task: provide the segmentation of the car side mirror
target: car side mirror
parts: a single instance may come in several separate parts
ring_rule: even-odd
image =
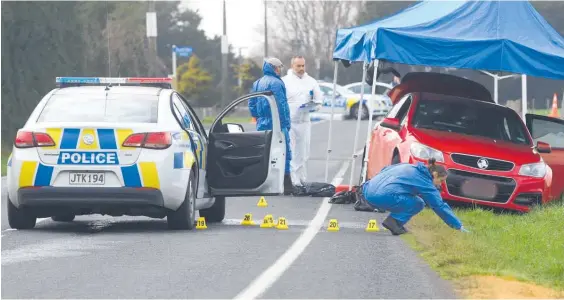
[[[551,153],[551,148],[550,144],[539,141],[538,141],[536,146],[536,150],[540,153]]]
[[[227,132],[230,133],[240,133],[244,132],[244,129],[242,125],[233,123],[228,123],[223,125],[227,128]]]
[[[400,124],[399,119],[395,118],[385,118],[381,121],[380,126],[392,129],[398,131],[400,128]]]

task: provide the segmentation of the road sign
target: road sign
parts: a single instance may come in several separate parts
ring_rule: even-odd
[[[176,47],[175,50],[176,54],[182,57],[187,57],[191,56],[193,49],[190,47]]]

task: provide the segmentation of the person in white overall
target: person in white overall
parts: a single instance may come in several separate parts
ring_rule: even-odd
[[[323,99],[323,95],[317,81],[305,72],[305,59],[301,56],[294,56],[291,61],[291,69],[289,69],[287,75],[282,78],[286,87],[286,91],[287,99],[290,110],[291,125],[290,134],[290,143],[292,154],[292,158],[290,163],[292,184],[295,186],[303,186],[307,178],[307,170],[306,165],[310,155],[310,146],[311,126],[310,113],[319,110],[322,104]]]

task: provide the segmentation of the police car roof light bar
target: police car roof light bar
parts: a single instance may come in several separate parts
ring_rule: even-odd
[[[94,85],[134,85],[149,86],[165,88],[172,88],[171,84],[172,80],[171,78],[163,77],[148,78],[140,77],[56,77],[56,83],[60,88],[73,86]]]

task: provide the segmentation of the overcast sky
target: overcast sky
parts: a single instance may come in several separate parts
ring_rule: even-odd
[[[264,11],[263,0],[226,0],[227,22],[227,34],[229,43],[235,48],[234,51],[238,51],[237,47],[260,47],[264,41],[263,35],[258,33],[257,29],[264,25]],[[202,18],[200,29],[204,30],[207,36],[212,37],[215,35],[221,35],[223,30],[223,0],[183,0],[182,6],[195,10],[199,10],[199,13]],[[250,49],[242,49],[242,54],[246,55]]]

